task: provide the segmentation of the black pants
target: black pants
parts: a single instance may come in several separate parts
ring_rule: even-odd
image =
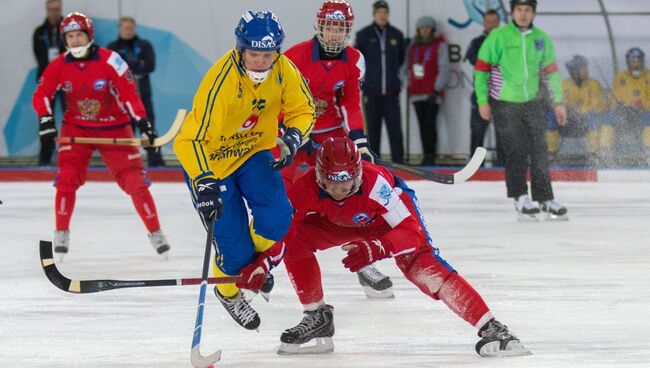
[[[382,120],[385,119],[390,143],[392,161],[398,163],[403,163],[404,157],[404,152],[403,139],[401,127],[401,117],[399,99],[399,94],[391,95],[373,95],[369,94],[364,96],[364,105],[369,143],[372,150],[380,155],[381,143],[381,134]]]
[[[474,102],[472,104],[470,119],[471,136],[470,149],[470,154],[474,153],[477,147],[483,147],[484,143],[485,135],[488,129],[489,121],[483,119],[479,113],[478,107]],[[496,162],[493,163],[497,166],[502,166],[504,162],[504,156],[505,156],[499,135],[495,133],[496,139]]]
[[[38,165],[43,166],[52,164],[52,159],[54,151],[56,147],[54,140],[51,139],[46,141],[41,141]],[[58,101],[61,107],[61,111],[65,112],[66,109],[64,92],[60,91],[56,93],[54,98],[52,102],[52,109],[53,115]]]
[[[545,129],[546,125],[544,104],[536,100],[525,103],[516,103],[502,102],[491,99],[490,104],[496,127],[497,133],[501,137],[505,154],[505,166],[507,193],[508,197],[515,198],[528,193],[527,179],[526,179],[529,163],[531,172],[531,189],[532,199],[540,202],[553,199],[553,194],[548,166],[547,147],[545,139]]]
[[[433,165],[436,152],[437,140],[437,136],[436,119],[439,108],[438,104],[429,97],[425,100],[413,102],[413,104],[417,117],[424,156],[423,165]]]

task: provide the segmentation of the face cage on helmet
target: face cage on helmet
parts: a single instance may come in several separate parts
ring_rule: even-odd
[[[337,54],[343,51],[343,50],[347,45],[350,38],[352,27],[352,21],[346,20],[330,20],[321,18],[317,18],[315,26],[316,35],[324,51],[329,54]],[[323,28],[329,28],[331,34],[335,35],[335,37],[330,36],[330,41],[326,40],[324,35]]]
[[[356,174],[353,180],[353,185],[350,191],[343,199],[347,198],[358,191],[361,185],[362,177],[362,165],[360,161],[359,163]],[[322,176],[320,163],[319,165],[317,162],[317,166],[315,171],[316,175],[316,181],[320,188],[329,194],[327,187],[327,182],[332,182]]]

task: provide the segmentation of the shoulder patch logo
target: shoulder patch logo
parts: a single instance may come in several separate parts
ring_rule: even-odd
[[[386,201],[384,204],[384,206],[388,205],[389,201],[390,203],[391,194],[391,190],[387,184],[383,184],[380,189],[378,194],[381,199]]]
[[[113,67],[118,75],[119,76],[121,77],[128,69],[128,65],[121,57],[117,52],[112,52],[110,56],[107,61],[107,63]]]

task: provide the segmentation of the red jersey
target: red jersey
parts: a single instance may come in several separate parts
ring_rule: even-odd
[[[343,127],[347,133],[358,129],[363,132],[364,126],[360,103],[360,83],[365,73],[365,61],[361,53],[355,48],[348,46],[339,54],[339,58],[334,60],[320,59],[319,44],[318,39],[311,39],[293,46],[284,53],[296,66],[306,80],[315,100],[317,113],[321,111],[316,120],[312,133],[321,133]]]
[[[409,211],[405,202],[414,200],[397,184],[394,175],[385,168],[362,160],[362,183],[358,192],[341,201],[336,201],[317,185],[315,167],[311,168],[293,184],[288,194],[295,211],[294,222],[308,215],[317,214],[326,218],[334,224],[346,227],[364,227],[381,237],[382,243],[388,243],[392,248],[393,256],[413,252],[423,241],[427,235],[419,220],[418,215]]]
[[[122,125],[133,120],[146,119],[146,113],[136,90],[133,76],[126,63],[118,53],[101,47],[92,47],[88,58],[80,60],[65,54],[61,55],[48,65],[41,77],[33,97],[33,106],[39,117],[53,114],[51,104],[52,99],[58,90],[62,90],[65,94],[66,110],[62,121],[84,127],[101,128]]]

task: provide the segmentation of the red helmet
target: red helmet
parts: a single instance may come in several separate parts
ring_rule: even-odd
[[[74,12],[67,15],[62,21],[60,25],[60,32],[64,39],[65,44],[65,39],[64,34],[68,32],[75,31],[81,31],[85,32],[88,36],[90,42],[93,42],[94,38],[94,28],[92,20],[84,14],[78,12]]]
[[[345,0],[327,0],[322,4],[317,13],[315,27],[316,35],[322,46],[324,51],[329,54],[338,54],[346,47],[351,34],[354,16],[351,6]],[[328,34],[323,34],[326,28]]]
[[[337,137],[328,139],[322,143],[316,154],[316,176],[319,187],[327,192],[329,183],[339,183],[354,180],[353,186],[349,194],[350,195],[358,191],[361,184],[362,168],[361,157],[357,148],[354,142],[348,138],[344,137]]]

